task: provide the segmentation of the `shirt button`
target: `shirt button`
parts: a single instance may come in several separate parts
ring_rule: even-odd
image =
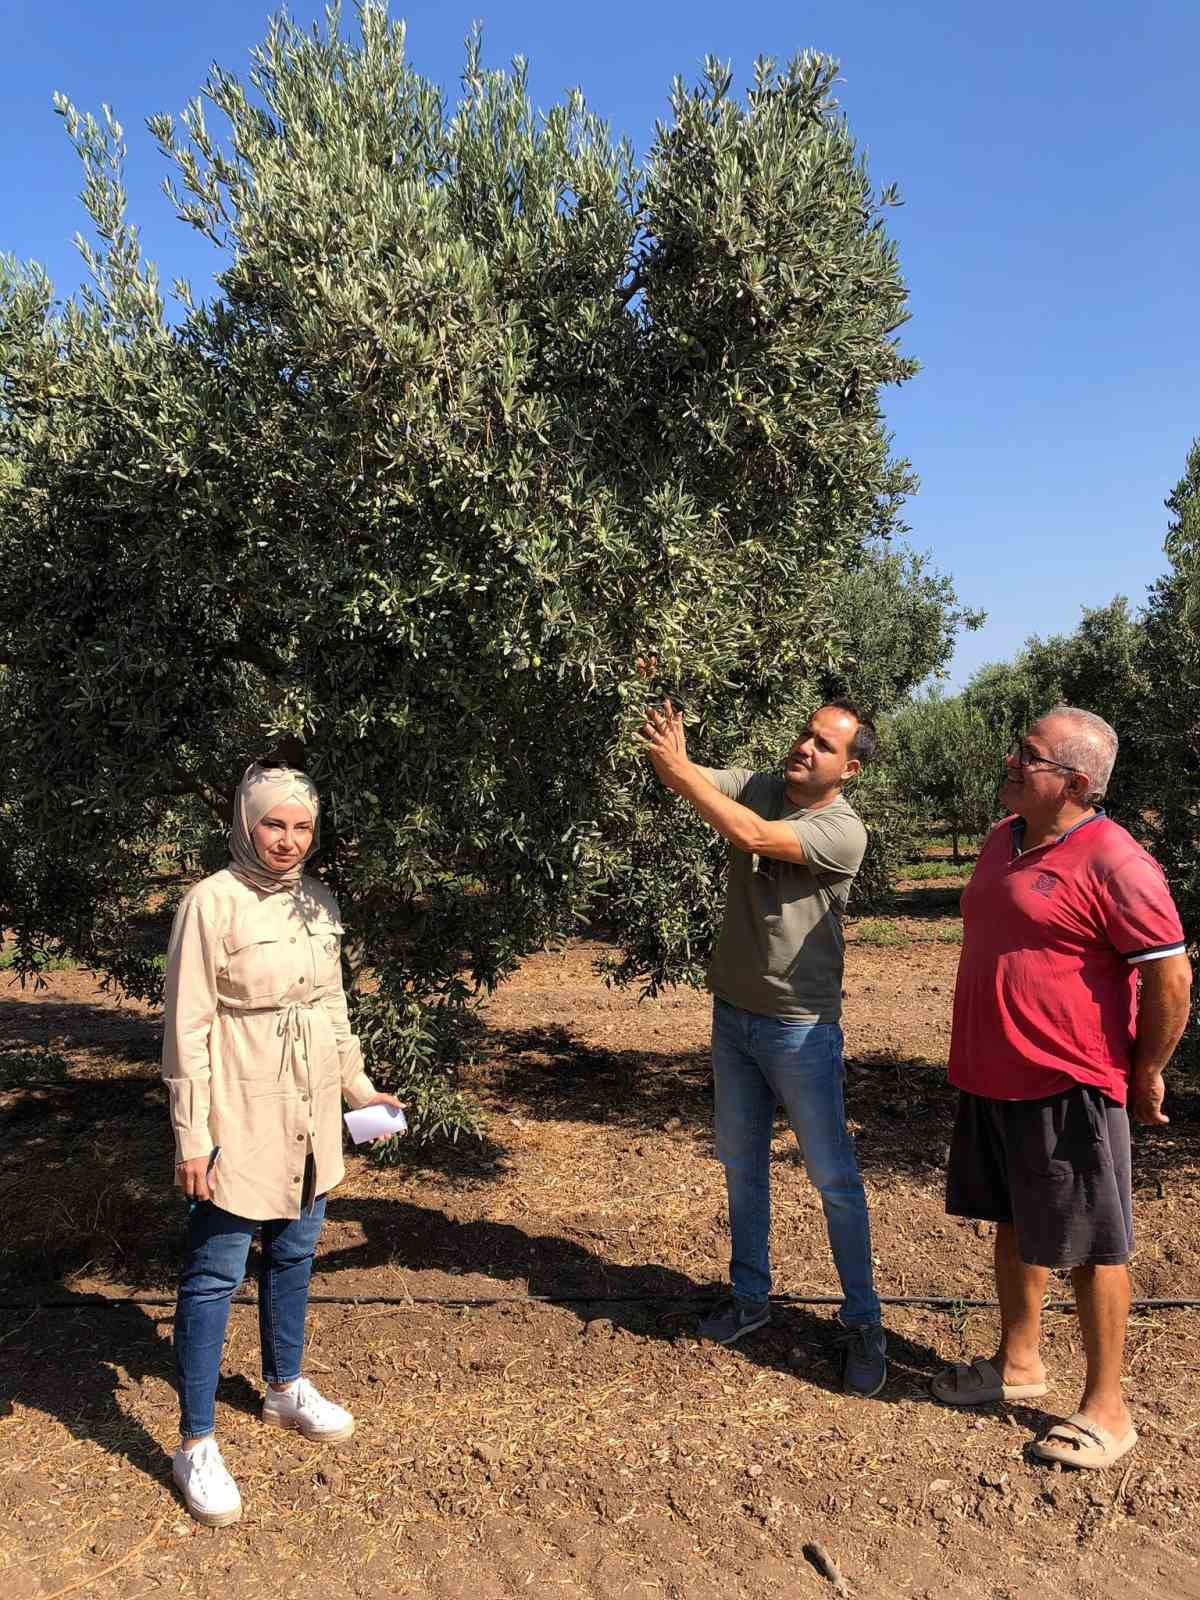
[[[298,982],[302,986],[306,981],[304,977],[299,977]]]
[[[302,1103],[306,1103],[308,1099],[307,1094],[301,1094],[300,1099]]]
[[[305,1134],[298,1134],[296,1137],[298,1142],[304,1142]]]
[[[295,1176],[292,1180],[293,1184],[300,1184],[301,1180],[300,1176]]]
[[[291,936],[289,941],[294,945],[297,941],[296,936]]]

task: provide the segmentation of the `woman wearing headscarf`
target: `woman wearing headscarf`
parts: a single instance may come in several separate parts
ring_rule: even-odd
[[[343,1178],[341,1104],[401,1106],[394,1096],[377,1092],[364,1070],[360,1046],[349,1025],[340,967],[341,921],[334,895],[302,869],[317,847],[320,800],[307,775],[289,768],[250,766],[233,802],[229,866],[196,884],[183,899],[174,922],[167,960],[163,1067],[176,1143],[176,1181],[190,1201],[188,1252],[175,1309],[175,1349],[181,1408],[181,1444],[173,1460],[173,1475],[194,1518],[208,1526],[224,1526],[241,1518],[241,1499],[214,1437],[214,1402],[231,1297],[242,1281],[252,1236],[262,1229],[258,1303],[263,1376],[267,1386],[262,1421],[324,1441],[347,1438],[355,1426],[349,1412],[322,1397],[301,1371],[309,1281],[328,1191]]]

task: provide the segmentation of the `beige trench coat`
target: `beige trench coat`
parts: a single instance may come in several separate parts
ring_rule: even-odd
[[[168,1089],[177,1162],[221,1150],[208,1178],[217,1207],[250,1219],[294,1218],[300,1214],[306,1159],[311,1152],[315,1165],[315,1194],[325,1193],[343,1178],[341,1101],[361,1107],[377,1092],[363,1069],[360,1045],[350,1029],[340,967],[341,922],[335,897],[318,881],[304,876],[296,893],[261,894],[224,870],[200,882],[186,895],[176,915],[168,951],[162,1073]]]

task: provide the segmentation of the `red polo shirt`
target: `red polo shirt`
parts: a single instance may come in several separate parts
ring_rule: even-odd
[[[1136,964],[1184,951],[1183,930],[1162,869],[1126,830],[1099,812],[1057,839],[1029,852],[1018,853],[1024,823],[1008,817],[990,831],[962,900],[964,939],[955,992],[949,1075],[951,1083],[970,1093],[1002,1100],[1037,1099],[1081,1083],[1094,1085],[1116,1103],[1124,1105],[1136,1022]]]

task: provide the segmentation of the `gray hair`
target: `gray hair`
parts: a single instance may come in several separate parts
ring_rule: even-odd
[[[1118,736],[1110,724],[1094,713],[1064,704],[1058,704],[1046,713],[1046,717],[1061,717],[1074,725],[1069,735],[1054,742],[1053,752],[1056,760],[1088,776],[1089,788],[1083,799],[1085,804],[1093,805],[1103,801],[1118,751]]]

